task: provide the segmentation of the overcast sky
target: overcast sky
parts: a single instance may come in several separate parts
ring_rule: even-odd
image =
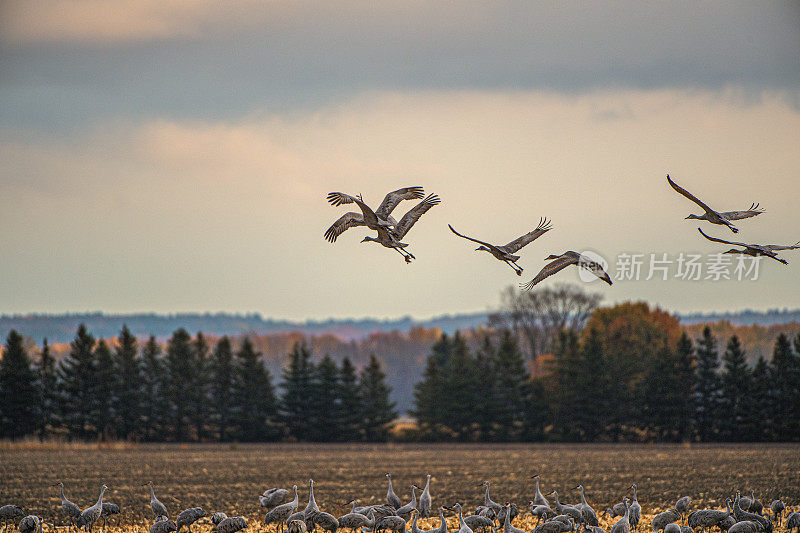
[[[687,215],[701,210],[667,187],[666,174],[718,210],[744,209],[758,201],[767,213],[738,223],[740,234],[703,222],[707,234],[747,242],[790,244],[800,239],[800,9],[798,2],[326,2],[159,0],[27,0],[0,1],[0,313],[87,311],[125,312],[254,311],[276,318],[428,316],[493,308],[503,287],[532,279],[550,253],[592,250],[607,258],[614,285],[589,284],[610,303],[640,298],[677,312],[800,307],[800,251],[785,252],[790,266],[763,260],[756,281],[681,280],[672,262],[666,280],[619,280],[619,254],[643,254],[642,278],[647,277],[651,252],[675,262],[681,253],[709,254],[731,248],[705,241]],[[389,189],[418,184],[442,197],[404,239],[418,260],[407,266],[399,255],[374,243],[360,243],[367,230],[351,228],[333,246],[321,238],[326,228],[347,209],[325,203],[328,191],[360,193],[375,207]],[[448,232],[448,222],[462,232],[502,245],[534,227],[542,215],[551,218],[554,230],[521,251],[522,276]],[[581,282],[572,268],[542,283]]]

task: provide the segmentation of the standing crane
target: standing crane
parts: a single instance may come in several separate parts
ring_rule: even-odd
[[[200,507],[193,507],[185,510],[179,513],[176,520],[177,531],[181,530],[183,526],[186,526],[190,533],[191,531],[191,525],[200,519],[207,516],[204,510]]]
[[[103,501],[102,506],[102,511],[101,518],[103,521],[103,529],[105,529],[107,517],[111,516],[118,515],[117,524],[119,523],[120,508],[117,504],[110,502]]]
[[[592,507],[588,504],[585,498],[584,489],[582,484],[575,487],[580,489],[581,497],[581,503],[574,506],[583,514],[583,523],[593,526],[598,527],[599,525],[598,519],[596,513]]]
[[[83,527],[87,531],[91,531],[94,524],[100,517],[102,514],[103,508],[102,506],[104,493],[108,487],[103,483],[97,502],[92,506],[82,511],[78,521],[78,525]]]
[[[415,490],[419,488],[415,484],[411,484],[411,490],[412,498],[410,502],[396,510],[396,515],[401,517],[407,521],[410,519],[412,510],[417,509],[417,499],[416,495]]]
[[[623,516],[611,527],[610,533],[629,533],[631,528],[629,520],[630,510],[629,501],[627,497],[623,498],[623,503],[625,504],[626,510]]]
[[[289,495],[289,491],[281,488],[272,488],[264,491],[259,497],[259,502],[262,507],[270,509],[285,502]]]
[[[503,506],[491,500],[489,493],[490,489],[490,481],[484,481],[480,486],[485,486],[484,502],[484,506],[489,509],[492,513],[490,518],[496,518],[499,514],[503,507]]]
[[[163,515],[158,515],[154,523],[150,528],[150,533],[171,533],[177,531],[177,526],[175,521],[171,520],[167,517]]]
[[[681,523],[684,519],[684,515],[688,513],[690,508],[691,501],[692,501],[691,497],[687,496],[683,496],[677,500],[674,508],[681,513]]]
[[[630,506],[630,513],[629,520],[632,528],[635,532],[637,530],[639,522],[641,518],[641,507],[638,502],[637,495],[637,484],[632,484],[630,488],[633,489],[633,500]]]
[[[652,520],[652,531],[655,533],[665,528],[667,524],[678,521],[682,516],[680,512],[674,507],[654,516]]]
[[[540,475],[536,474],[531,477],[535,480],[535,495],[533,501],[537,506],[542,506],[551,507],[548,501],[542,494],[539,486],[540,480]]]
[[[296,512],[299,504],[299,499],[297,487],[295,484],[293,487],[294,495],[294,499],[287,503],[279,505],[268,512],[266,514],[264,522],[265,525],[275,522],[278,524],[277,527],[280,531],[283,531],[283,524],[289,516]]]
[[[401,500],[396,494],[393,490],[391,474],[385,473],[388,480],[388,489],[386,499],[387,504],[395,508],[395,509],[399,509],[403,505]]]
[[[313,520],[320,511],[320,510],[316,502],[314,494],[313,479],[309,479],[309,490],[310,490],[308,502],[303,512],[304,520],[309,531],[314,531],[316,524]]]
[[[773,516],[777,521],[780,528],[781,524],[781,516],[785,508],[785,504],[779,499],[771,501],[770,508],[772,512]]]
[[[236,516],[234,517],[230,517],[225,519],[217,525],[216,530],[217,533],[235,533],[246,528],[247,524],[246,518],[241,516]]]
[[[430,493],[430,486],[431,474],[427,474],[426,484],[420,497],[417,508],[421,517],[424,518],[429,518],[432,504],[432,499]]]
[[[21,521],[18,526],[19,533],[42,533],[42,527],[43,521],[40,516],[34,515],[26,515]]]
[[[66,498],[64,491],[64,483],[60,481],[53,485],[60,487],[61,507],[62,511],[67,517],[74,527],[77,521],[80,516],[81,512],[80,508],[73,502]]]
[[[153,513],[154,517],[162,516],[169,517],[169,513],[165,505],[157,499],[154,493],[154,485],[152,481],[150,481],[143,486],[149,486],[151,495],[150,496],[150,507]]]
[[[463,516],[462,507],[460,503],[457,503],[450,509],[458,513],[459,520],[459,524],[460,526],[457,533],[473,533],[473,531],[465,522]],[[488,492],[488,484],[487,486],[487,494]]]

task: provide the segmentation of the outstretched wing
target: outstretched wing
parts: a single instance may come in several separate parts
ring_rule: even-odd
[[[373,210],[363,202],[361,195],[355,197],[339,192],[332,192],[327,195],[327,199],[332,205],[337,206],[345,204],[354,203],[358,205],[362,212],[364,224],[371,228],[373,228],[379,225],[387,225],[385,221],[381,222]]]
[[[343,215],[328,228],[324,234],[325,239],[334,244],[338,236],[351,227],[362,226],[366,225],[364,222],[363,216],[354,212],[348,212]]]
[[[435,205],[439,204],[441,201],[437,194],[430,194],[404,215],[395,228],[394,233],[397,240],[402,239],[422,215]]]
[[[461,234],[454,229],[449,223],[448,226],[452,232],[458,236],[470,241],[483,245],[491,249],[500,250],[496,246],[486,242]]]
[[[609,276],[604,270],[602,266],[598,263],[585,256],[580,255],[578,266],[582,267],[592,273],[600,279],[606,282],[607,284],[612,285],[612,282]]]
[[[339,192],[331,192],[326,197],[328,202],[334,206],[338,206],[344,204],[355,203],[355,198],[349,195]]]
[[[501,247],[508,253],[514,253],[539,237],[546,232],[553,228],[550,223],[546,217],[540,219],[539,224],[535,229]]]
[[[763,208],[759,209],[759,203],[753,203],[748,210],[741,211],[737,211],[725,212],[720,213],[721,217],[727,220],[737,220],[744,219],[756,216],[766,211]]]
[[[687,191],[681,187],[677,185],[674,181],[673,182],[668,174],[667,179],[671,187],[680,194],[691,200],[703,209],[708,212],[714,212],[711,208]]]
[[[562,270],[572,264],[578,263],[579,257],[576,255],[563,255],[544,266],[541,270],[529,283],[521,285],[521,289],[526,290],[530,290],[537,284],[548,277]]]
[[[708,240],[720,243],[738,246],[741,246],[747,248],[752,247],[752,245],[744,243],[732,241],[729,241],[709,236],[703,232],[701,228],[697,227],[698,231]]]
[[[799,241],[793,245],[783,246],[785,245],[766,245],[763,247],[771,251],[792,250],[796,249],[800,249],[800,241]]]
[[[375,211],[376,215],[381,218],[386,219],[400,202],[404,200],[409,200],[423,198],[424,196],[423,188],[419,186],[401,188],[387,194],[379,206]]]

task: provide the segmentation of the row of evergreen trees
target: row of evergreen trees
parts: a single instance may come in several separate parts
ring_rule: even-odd
[[[422,381],[415,386],[416,415],[420,428],[417,437],[432,440],[448,439],[473,441],[548,440],[590,442],[601,441],[800,441],[800,333],[794,341],[794,354],[789,339],[782,334],[777,338],[771,362],[761,358],[750,368],[738,339],[733,335],[720,359],[716,339],[707,327],[695,346],[684,332],[675,344],[640,355],[639,368],[621,360],[615,344],[591,326],[580,337],[577,331],[565,330],[559,335],[553,361],[546,376],[530,377],[514,338],[504,333],[495,349],[488,340],[472,355],[461,335],[443,336],[432,349]],[[659,345],[647,336],[647,345]]]
[[[0,364],[0,437],[15,438],[36,433],[42,438],[59,435],[80,439],[120,439],[154,441],[266,441],[293,438],[314,441],[357,440],[378,441],[387,439],[388,425],[396,416],[379,362],[373,357],[360,373],[346,357],[339,366],[328,355],[315,365],[305,344],[294,345],[277,393],[268,370],[250,340],[245,337],[237,348],[224,336],[212,348],[201,332],[193,338],[185,329],[176,330],[164,350],[152,335],[140,351],[136,338],[124,326],[112,348],[104,339],[96,340],[81,324],[66,356],[56,363],[46,339],[33,364],[22,336],[15,331],[9,332]]]

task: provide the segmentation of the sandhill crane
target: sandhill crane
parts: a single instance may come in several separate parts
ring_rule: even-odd
[[[680,533],[681,529],[681,527],[676,523],[673,522],[666,525],[663,530],[664,533]]]
[[[42,533],[42,527],[43,521],[40,516],[34,515],[26,515],[20,522],[17,527],[20,533]]]
[[[707,509],[697,510],[689,514],[687,522],[689,526],[693,529],[699,528],[704,529],[717,526],[729,517],[731,516],[730,503],[730,499],[726,499],[727,511],[721,511],[713,509]]]
[[[216,527],[216,533],[235,533],[246,528],[247,526],[247,521],[245,517],[239,516],[231,517],[222,520]]]
[[[772,501],[770,505],[771,512],[777,521],[780,528],[781,522],[781,516],[784,510],[785,510],[785,506],[783,502],[779,499]]]
[[[567,517],[569,521],[565,522],[553,519],[543,523],[535,527],[532,533],[565,533],[573,530],[574,524],[571,519],[572,518]]]
[[[741,501],[739,492],[737,491],[736,497],[733,503],[733,513],[734,517],[737,522],[747,520],[755,521],[761,525],[766,533],[771,533],[773,528],[771,521],[758,514],[747,511],[741,508]],[[750,502],[752,505],[752,497]]]
[[[763,513],[763,504],[756,498],[752,489],[751,490],[751,503],[748,509],[749,511],[760,515]]]
[[[159,515],[154,523],[150,528],[150,533],[169,533],[177,531],[177,526],[175,522],[171,520],[167,517],[163,515]]]
[[[0,507],[0,518],[3,522],[3,529],[6,530],[9,520],[13,523],[16,517],[24,517],[26,514],[23,508],[19,506],[10,504]]]
[[[314,524],[320,526],[323,530],[335,533],[339,527],[339,523],[336,517],[326,512],[322,511],[317,511],[313,516],[312,520]]]
[[[464,520],[463,516],[462,507],[460,503],[456,503],[451,509],[458,514],[459,520],[459,528],[457,533],[473,533],[473,530],[468,526]],[[488,482],[484,482],[487,483],[487,497],[488,499]]]
[[[262,507],[270,509],[285,502],[290,493],[287,489],[279,488],[272,488],[264,491],[259,497],[259,502]]]
[[[83,526],[86,531],[91,531],[94,524],[99,518],[101,516],[103,508],[102,507],[104,493],[108,487],[104,483],[101,487],[99,498],[96,503],[90,507],[82,511],[78,521],[79,526]]]
[[[582,530],[586,533],[607,533],[605,529],[601,527],[597,526],[593,526],[586,524],[584,524],[584,530]]]
[[[678,185],[667,174],[667,179],[671,187],[677,192],[698,205],[704,210],[704,214],[700,216],[692,214],[688,215],[685,219],[692,219],[705,220],[715,224],[727,226],[733,233],[738,233],[739,230],[730,222],[733,220],[738,220],[757,216],[765,211],[762,209],[758,209],[758,204],[752,204],[748,210],[742,211],[718,212],[714,210],[687,191]]]
[[[688,496],[683,496],[677,500],[674,508],[681,513],[681,522],[685,518],[682,516],[689,512],[692,499]]]
[[[404,505],[396,510],[396,515],[401,517],[407,521],[410,519],[412,510],[417,509],[417,498],[415,492],[419,487],[412,483],[411,488],[412,499],[408,504]]]
[[[533,516],[537,517],[536,525],[538,525],[542,520],[546,521],[551,518],[555,516],[556,514],[549,506],[545,505],[535,505],[535,503],[532,499],[529,503],[529,510]]]
[[[421,529],[418,525],[419,511],[415,509],[412,512],[412,522],[410,532],[413,533],[429,533],[426,531]]]
[[[731,527],[726,530],[730,533],[759,533],[763,531],[761,527],[758,523],[751,521],[747,520],[734,523]]]
[[[611,507],[604,510],[602,514],[608,514],[610,519],[619,516],[623,516],[625,512],[625,506],[624,502],[618,502]]]
[[[283,529],[283,522],[287,520],[295,511],[296,513],[299,503],[299,498],[296,484],[293,487],[294,495],[294,499],[287,503],[279,505],[266,513],[264,524],[265,525],[275,522],[278,524],[278,528],[281,532]]]
[[[289,520],[287,523],[287,530],[286,528],[287,533],[307,533],[307,528],[305,522],[302,520]]]
[[[179,513],[176,520],[177,531],[181,530],[183,526],[186,526],[189,531],[191,531],[191,525],[199,519],[207,516],[204,510],[200,507],[193,507],[185,510]]]
[[[552,228],[549,221],[545,218],[540,218],[538,226],[533,230],[519,237],[504,245],[499,246],[464,235],[456,231],[451,225],[447,224],[451,231],[456,235],[467,240],[474,242],[481,245],[474,251],[484,251],[489,253],[498,260],[506,263],[514,270],[517,275],[522,275],[523,269],[516,262],[521,257],[513,254],[548,231]]]
[[[653,533],[655,533],[665,528],[669,523],[676,522],[681,519],[681,513],[676,509],[668,509],[662,513],[659,513],[653,517]]]
[[[553,509],[560,514],[564,514],[572,518],[575,522],[579,524],[583,523],[583,515],[581,511],[575,507],[567,504],[561,504],[559,501],[559,497],[557,491],[553,491],[547,495],[553,495],[554,501]]]
[[[436,194],[430,194],[404,215],[394,228],[386,228],[382,227],[376,228],[378,235],[377,237],[371,237],[367,236],[360,242],[376,242],[385,247],[394,249],[405,255],[406,262],[410,262],[415,257],[405,249],[406,244],[400,242],[402,239],[419,219],[424,214],[432,207],[442,202]]]
[[[484,530],[494,527],[494,521],[487,517],[474,514],[463,517],[465,522],[473,531]]]
[[[626,510],[622,517],[611,527],[610,533],[630,533],[630,527],[629,516],[630,512],[629,501],[627,497],[622,500],[626,507]]]
[[[535,495],[533,501],[537,506],[545,506],[549,508],[550,505],[546,498],[541,493],[539,485],[540,481],[540,475],[536,474],[531,477],[535,480]]]
[[[440,506],[439,509],[439,515],[440,523],[438,527],[434,529],[429,531],[428,533],[447,533],[448,529],[447,528],[447,523],[444,517],[444,512],[445,508]]]
[[[217,524],[218,526],[224,519],[228,518],[227,514],[223,512],[216,512],[211,515],[210,519],[215,529],[216,529]]]
[[[102,505],[102,509],[101,518],[103,522],[103,529],[105,529],[107,518],[111,516],[117,515],[118,517],[117,523],[119,522],[120,508],[117,504],[110,502],[103,501]]]
[[[737,490],[737,496],[734,501],[734,510],[738,499],[738,504],[741,509],[745,511],[749,511],[752,503],[753,499],[745,495],[740,497]]]
[[[786,518],[786,526],[788,533],[792,533],[792,529],[798,529],[798,533],[800,533],[800,512],[791,512]]]
[[[154,485],[152,481],[151,481],[143,486],[149,486],[151,494],[150,497],[150,506],[154,516],[164,516],[169,517],[168,511],[165,505],[157,499],[154,493]]]
[[[704,233],[700,227],[698,231],[707,239],[711,241],[730,245],[743,247],[745,249],[731,249],[721,253],[728,254],[737,254],[748,255],[754,257],[769,257],[785,265],[789,264],[786,260],[779,257],[775,252],[779,251],[800,249],[800,241],[792,245],[770,245],[749,244],[712,237]],[[744,495],[743,499],[751,504],[756,501],[754,496],[750,498]]]
[[[420,199],[424,197],[423,188],[418,186],[402,188],[387,194],[377,209],[373,211],[378,219],[384,222],[387,227],[396,226],[397,222],[390,214],[402,200]],[[363,214],[348,212],[335,222],[325,233],[325,238],[332,243],[336,241],[339,235],[351,227],[366,226]],[[328,193],[327,199],[332,205],[337,206],[354,202],[353,197],[337,192]]]
[[[574,251],[569,250],[560,255],[550,255],[545,259],[552,261],[546,265],[542,269],[529,283],[520,285],[523,290],[530,290],[537,284],[548,277],[553,275],[571,265],[576,265],[587,270],[608,284],[612,286],[612,281],[601,265],[588,257]]]
[[[583,516],[583,520],[584,524],[588,524],[592,526],[599,526],[598,518],[594,510],[587,502],[585,498],[584,489],[583,485],[581,484],[576,487],[576,488],[580,489],[581,497],[581,503],[574,506],[581,512]]]
[[[375,531],[386,531],[384,530],[392,531],[405,532],[406,520],[399,516],[395,515],[390,515],[375,519],[374,526],[373,525]]]
[[[352,508],[351,512],[337,518],[339,527],[343,528],[347,528],[353,531],[357,528],[365,527],[368,524],[369,520],[367,516],[361,513],[356,512],[356,508],[357,500],[352,500],[349,504],[352,504]]]
[[[81,510],[76,504],[66,498],[64,491],[64,483],[60,481],[53,486],[60,486],[61,507],[62,511],[67,517],[73,526],[75,526],[76,522],[80,516]]]
[[[309,479],[309,497],[307,505],[303,511],[304,520],[309,531],[314,531],[316,524],[314,521],[316,514],[320,512],[320,510],[316,502],[314,494],[313,479]]]
[[[491,500],[489,492],[490,490],[490,481],[484,481],[480,486],[485,486],[484,505],[494,513],[494,517],[490,517],[492,518],[496,517],[503,508],[503,506]]]
[[[388,489],[386,499],[387,504],[395,508],[395,509],[399,509],[403,505],[400,499],[393,490],[391,475],[389,473],[385,473],[388,480]]]
[[[419,512],[421,517],[426,518],[430,516],[430,514],[432,503],[432,499],[430,493],[430,485],[431,475],[427,473],[426,480],[426,484],[420,497],[417,508]]]
[[[632,484],[630,488],[633,489],[633,499],[630,508],[629,520],[631,527],[634,531],[638,529],[638,524],[641,518],[641,507],[638,502],[637,493],[637,484]]]
[[[526,531],[516,528],[511,523],[512,518],[511,503],[507,502],[504,508],[504,514],[502,522],[503,524],[503,533],[527,533]]]

